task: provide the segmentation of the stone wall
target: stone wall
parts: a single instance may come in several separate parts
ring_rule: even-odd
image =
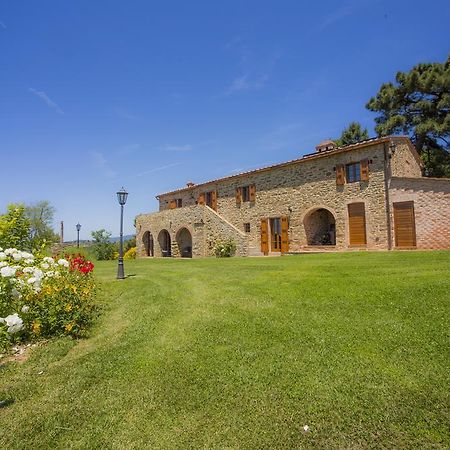
[[[412,144],[396,144],[395,151],[391,159],[391,174],[395,177],[400,177],[419,178],[422,176],[421,169],[421,161],[419,156]]]
[[[364,202],[366,210],[367,238],[367,248],[380,249],[387,249],[387,235],[384,176],[384,151],[382,142],[377,144],[346,152],[340,152],[321,155],[316,158],[305,158],[292,163],[233,177],[184,190],[179,192],[160,196],[160,207],[162,211],[167,210],[170,199],[181,198],[184,206],[195,204],[201,192],[217,190],[217,212],[239,230],[244,230],[244,223],[250,223],[249,248],[253,254],[260,250],[260,224],[262,218],[289,216],[289,229],[290,251],[303,251],[308,245],[304,225],[304,218],[316,209],[326,208],[334,215],[336,222],[336,249],[348,249],[348,216],[347,205],[352,202]],[[356,162],[366,158],[370,159],[370,182],[359,182],[346,184],[342,186],[336,185],[335,165]],[[236,205],[235,188],[250,184],[256,184],[256,199],[254,203],[246,202]]]
[[[275,166],[224,178],[159,196],[160,213],[138,216],[138,223],[142,230],[138,235],[138,254],[143,255],[141,237],[144,230],[151,230],[155,235],[155,253],[158,257],[157,234],[164,228],[168,229],[172,239],[172,255],[179,255],[176,237],[177,230],[185,226],[193,236],[193,257],[210,255],[215,242],[231,237],[238,243],[238,254],[260,254],[261,236],[261,219],[287,216],[289,224],[289,252],[312,250],[312,246],[308,244],[307,232],[311,235],[327,232],[319,216],[313,216],[318,209],[326,209],[335,219],[335,246],[325,246],[320,249],[355,249],[349,246],[348,205],[354,202],[364,202],[367,243],[362,249],[389,249],[389,239],[386,184],[390,182],[390,207],[392,216],[392,202],[407,198],[417,202],[416,213],[417,239],[419,248],[449,248],[448,181],[421,178],[420,158],[407,138],[384,138],[375,141],[308,157]],[[336,185],[336,165],[356,163],[364,159],[369,159],[369,181],[361,181]],[[236,189],[247,185],[256,185],[255,202],[236,203]],[[197,206],[199,195],[210,191],[217,191],[217,213],[207,207]],[[386,169],[384,158],[385,150],[390,152],[389,145],[392,140],[396,145],[395,151],[389,160]],[[169,201],[180,198],[184,207],[176,209],[169,209]],[[244,223],[250,223],[250,232],[244,233]],[[315,217],[318,224],[314,227],[314,221],[308,220]],[[392,243],[395,237],[391,230]],[[385,169],[388,176],[385,181]]]
[[[422,249],[450,249],[450,179],[424,178],[397,178],[393,177],[390,183],[390,200],[392,209],[394,202],[413,201],[415,220],[417,248]],[[394,239],[394,222],[391,214],[392,232]]]

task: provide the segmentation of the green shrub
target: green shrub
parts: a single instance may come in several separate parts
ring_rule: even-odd
[[[227,239],[229,240],[221,241],[217,242],[214,247],[213,252],[214,250],[214,255],[219,258],[224,257],[229,257],[234,256],[236,250],[236,246],[235,242],[231,239]]]

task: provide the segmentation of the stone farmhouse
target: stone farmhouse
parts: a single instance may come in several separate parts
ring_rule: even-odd
[[[158,195],[159,212],[138,215],[136,221],[138,256],[204,257],[212,255],[214,244],[231,238],[237,245],[236,256],[256,256],[315,251],[381,250],[402,249],[450,249],[450,179],[422,178],[420,157],[408,137],[389,136],[368,140],[344,147],[338,147],[330,140],[317,145],[315,152],[294,160],[198,184],[188,183],[186,187]]]

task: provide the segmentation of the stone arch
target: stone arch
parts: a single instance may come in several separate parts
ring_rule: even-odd
[[[166,229],[162,229],[159,233],[158,238],[158,243],[160,248],[161,254],[161,256],[165,257],[169,257],[172,256],[171,242],[171,238],[170,234]]]
[[[178,247],[178,252],[181,257],[192,258],[192,235],[190,231],[185,227],[181,227],[178,231],[176,235],[176,240]]]
[[[316,207],[309,211],[305,216],[303,222],[307,241],[307,245],[311,246],[318,245],[336,245],[336,222],[334,214],[327,208],[323,207]]]
[[[144,246],[144,255],[148,257],[153,257],[154,255],[154,242],[152,233],[149,231],[145,231],[142,237],[142,241]]]

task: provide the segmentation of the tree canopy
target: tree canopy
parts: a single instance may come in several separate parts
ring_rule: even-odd
[[[366,128],[363,129],[359,122],[351,122],[348,127],[343,130],[340,138],[334,140],[339,147],[348,145],[356,143],[370,138]]]
[[[379,136],[391,134],[405,134],[410,136],[420,154],[424,162],[425,174],[429,176],[450,176],[450,55],[444,63],[424,63],[416,65],[408,72],[398,72],[396,76],[396,84],[389,82],[382,85],[376,96],[370,99],[366,106],[370,110],[377,113],[375,129]]]
[[[35,251],[47,246],[59,238],[53,231],[51,227],[55,210],[48,201],[42,201],[32,205],[26,206],[22,204],[12,204],[8,205],[6,214],[0,215],[0,248],[13,247],[22,250]]]
[[[49,202],[44,200],[32,205],[26,206],[25,209],[25,214],[30,223],[30,238],[34,247],[38,247],[45,242],[51,243],[52,242],[58,241],[58,235],[54,233],[52,226],[55,210],[55,209]]]

